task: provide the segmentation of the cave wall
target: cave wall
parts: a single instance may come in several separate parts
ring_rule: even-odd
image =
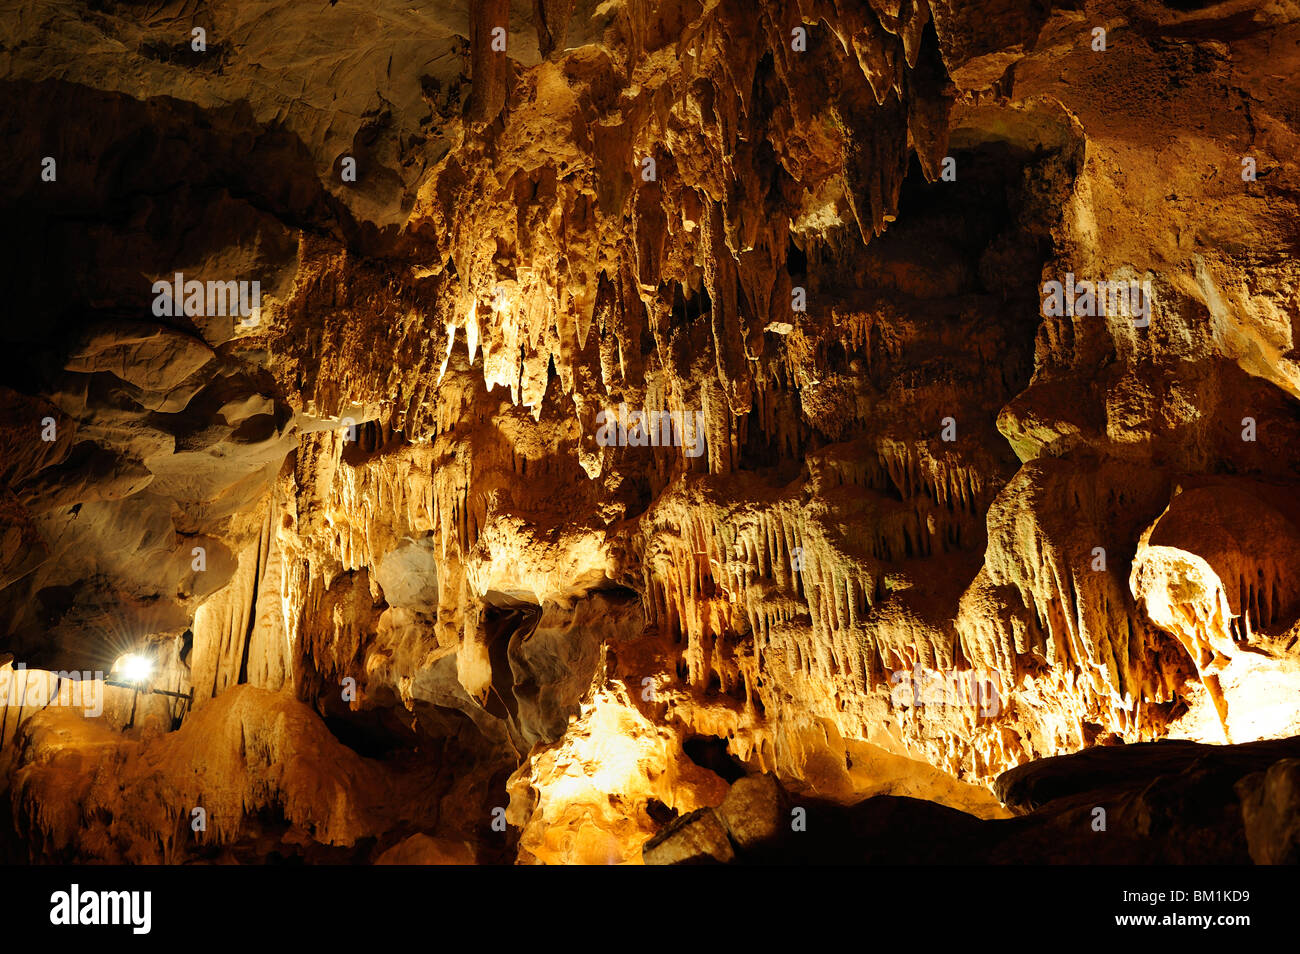
[[[1005,813],[987,786],[1010,767],[1099,744],[1175,738],[1235,743],[1300,733],[1297,560],[1296,202],[1298,12],[1291,3],[1156,4],[1002,2],[976,10],[936,0],[548,3],[258,5],[23,2],[4,30],[0,123],[7,288],[0,563],[6,650],[36,667],[103,670],[129,648],[151,645],[173,686],[195,695],[180,729],[295,699],[365,754],[432,748],[471,801],[432,817],[330,824],[307,839],[328,845],[410,828],[460,844],[504,813],[521,860],[633,860],[665,817],[720,803],[726,783],[697,753],[722,740],[726,762],[847,803],[876,793],[921,796],[992,819]],[[190,280],[260,280],[259,314],[159,316],[152,287],[180,271]],[[34,722],[10,783],[17,809],[60,850],[119,856],[39,811],[41,719]],[[1043,286],[1067,277],[1147,287],[1145,316],[1048,307]],[[621,407],[681,414],[681,447],[605,441]],[[291,779],[250,781],[290,827],[307,822]],[[344,784],[358,806],[379,797]]]

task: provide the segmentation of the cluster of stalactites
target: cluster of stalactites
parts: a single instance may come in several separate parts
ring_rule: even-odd
[[[761,410],[756,423],[783,453],[797,454],[800,441],[783,415],[765,411],[766,378],[753,372],[770,322],[792,320],[791,281],[786,266],[791,224],[804,195],[816,194],[829,179],[839,179],[864,243],[894,219],[911,138],[929,175],[943,152],[949,94],[942,64],[925,30],[931,16],[925,0],[891,4],[764,2],[758,6],[733,2],[710,5],[669,45],[632,29],[625,60],[607,58],[596,68],[577,50],[523,72],[512,87],[488,54],[489,30],[477,30],[472,42],[477,70],[473,133],[438,167],[414,217],[444,232],[438,255],[456,269],[446,288],[453,302],[436,329],[440,380],[456,347],[482,359],[483,379],[538,415],[552,386],[571,397],[583,436],[595,433],[594,387],[608,399],[640,399],[655,368],[675,379],[675,393],[710,408],[709,472],[726,474],[737,468],[737,419]],[[693,308],[708,332],[687,349],[676,341]],[[590,475],[600,473],[599,457],[586,442],[578,450]],[[624,90],[615,112],[597,91],[609,85]],[[550,161],[532,145],[544,136],[555,144]],[[716,381],[716,387],[700,387],[701,374]]]

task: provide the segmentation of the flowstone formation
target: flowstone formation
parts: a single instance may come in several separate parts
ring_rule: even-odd
[[[1300,360],[1296,359],[1300,10],[1293,2],[956,4],[946,0],[471,0],[470,4],[175,2],[74,4],[21,0],[0,28],[0,200],[7,211],[0,597],[5,620],[0,749],[6,855],[25,860],[641,863],[801,858],[795,817],[829,826],[804,860],[833,860],[904,822],[970,832],[982,860],[1086,860],[1083,804],[1015,796],[1056,756],[1118,761],[1117,818],[1153,818],[1142,778],[1207,796],[1215,836],[1188,849],[1118,840],[1105,860],[1263,861],[1295,858],[1293,749],[1253,748],[1210,788],[1156,740],[1243,744],[1300,735],[1300,457]],[[127,654],[149,660],[144,685],[115,676]],[[881,842],[857,860],[899,860],[907,846]],[[1066,796],[1088,793],[1093,762],[1080,762]]]

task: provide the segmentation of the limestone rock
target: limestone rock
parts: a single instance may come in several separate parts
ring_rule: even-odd
[[[775,839],[789,823],[790,816],[785,795],[775,778],[769,775],[741,777],[733,783],[721,805],[717,809],[717,814],[735,844],[742,849]]]
[[[644,862],[648,865],[727,863],[734,859],[734,853],[724,825],[712,809],[701,808],[676,820],[645,844],[643,851]]]
[[[1237,783],[1251,857],[1257,864],[1300,864],[1300,759],[1288,758],[1277,761],[1265,771],[1247,776]]]
[[[211,359],[213,351],[203,342],[156,325],[127,324],[93,328],[86,335],[85,339],[69,356],[66,370],[84,373],[107,371],[143,389],[158,392],[170,391]]]
[[[33,672],[105,672],[130,652],[155,665],[137,724],[108,704],[113,735],[57,705],[18,707],[0,737],[0,773],[33,860],[409,860],[469,854],[478,862],[637,863],[646,857],[808,861],[1079,860],[1097,798],[1110,799],[1111,834],[1096,861],[1242,861],[1291,857],[1285,740],[1300,733],[1300,545],[1296,223],[1300,221],[1300,59],[1294,3],[1048,5],[1037,0],[665,0],[497,0],[296,4],[287,0],[76,4],[14,0],[0,32],[0,202],[7,217],[0,369],[0,649]],[[219,803],[210,843],[180,841],[196,769]],[[180,276],[224,289],[222,307],[168,309],[154,292]],[[103,779],[115,771],[142,789],[142,808],[122,818]],[[942,846],[916,844],[893,830],[922,824],[947,834]],[[255,281],[258,306],[231,310],[229,290]],[[808,808],[806,831],[794,831],[776,809]],[[692,820],[642,851],[673,817]]]
[[[475,856],[472,847],[464,842],[434,838],[422,833],[415,833],[387,850],[375,860],[376,865],[471,865],[475,863]]]

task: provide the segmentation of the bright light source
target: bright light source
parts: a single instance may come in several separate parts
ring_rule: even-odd
[[[145,681],[151,676],[153,669],[153,663],[149,657],[131,653],[121,656],[114,668],[126,681],[134,683],[141,683]]]

